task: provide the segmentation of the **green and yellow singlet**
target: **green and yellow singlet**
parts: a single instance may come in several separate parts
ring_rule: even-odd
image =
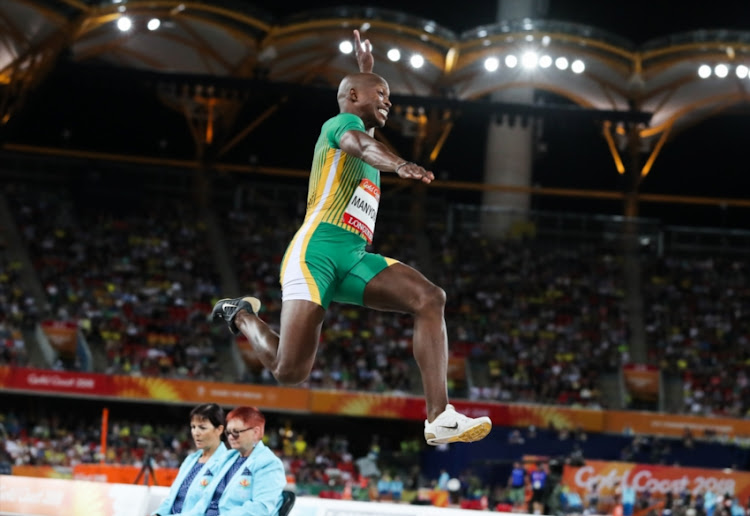
[[[338,147],[341,135],[350,130],[365,131],[364,123],[358,116],[348,113],[343,113],[325,122],[315,148],[309,183],[305,223],[309,223],[311,229],[323,222],[332,224],[358,234],[371,243],[374,230],[380,196],[380,172],[363,161],[348,155]]]

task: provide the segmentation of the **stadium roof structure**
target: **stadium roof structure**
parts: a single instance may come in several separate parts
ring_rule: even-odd
[[[154,84],[161,101],[186,114],[199,148],[211,144],[219,129],[212,126],[220,119],[233,124],[232,112],[249,97],[235,93],[244,90],[272,90],[287,95],[333,88],[344,74],[357,70],[354,58],[344,52],[355,27],[375,42],[376,71],[388,78],[396,110],[404,125],[426,114],[439,126],[428,143],[433,157],[451,130],[447,121],[458,112],[476,111],[496,115],[544,116],[555,113],[603,121],[603,134],[621,173],[625,166],[620,156],[636,130],[639,147],[650,154],[640,173],[645,176],[668,137],[697,121],[748,102],[750,32],[702,31],[666,36],[637,47],[627,40],[597,28],[558,21],[525,19],[480,26],[459,35],[433,22],[400,12],[366,7],[344,7],[309,11],[278,19],[246,2],[223,0],[210,2],[169,0],[3,0],[0,11],[0,129],[19,111],[29,92],[44,81],[47,72],[63,59],[80,66],[94,65],[116,71],[114,80],[126,80],[126,76],[146,78]],[[492,93],[522,89],[546,90],[570,102],[560,106],[519,105],[493,101]],[[224,138],[223,146],[236,144],[274,111],[271,105],[242,130]]]

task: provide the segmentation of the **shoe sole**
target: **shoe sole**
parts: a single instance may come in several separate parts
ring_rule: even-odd
[[[260,310],[261,306],[261,301],[258,299],[254,297],[243,297],[242,300],[247,302],[250,304],[254,314],[257,315]]]
[[[490,432],[492,427],[491,423],[484,422],[472,427],[459,434],[447,437],[437,438],[433,433],[425,433],[427,444],[434,445],[447,444],[457,442],[473,442],[478,441],[486,437]]]

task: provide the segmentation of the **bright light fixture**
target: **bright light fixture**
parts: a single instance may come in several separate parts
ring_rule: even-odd
[[[727,65],[723,64],[717,64],[714,69],[714,73],[720,78],[725,78],[728,74],[728,70],[729,72]]]
[[[396,62],[400,60],[401,56],[399,49],[395,48],[391,48],[387,53],[387,55],[388,59],[394,62]]]
[[[747,66],[741,64],[736,67],[735,72],[738,78],[743,79],[747,77],[748,75],[749,70]]]
[[[518,59],[515,55],[511,54],[510,54],[506,56],[504,61],[506,66],[509,68],[514,68],[516,67],[518,63]]]
[[[498,58],[494,57],[489,57],[484,61],[484,65],[485,69],[489,72],[493,72],[496,71],[499,67],[499,62]]]
[[[555,60],[555,63],[556,67],[560,70],[565,70],[568,68],[569,64],[567,58],[563,57],[559,57]]]
[[[698,69],[698,74],[700,78],[705,79],[711,76],[711,68],[709,65],[703,64]]]
[[[339,45],[339,49],[342,53],[346,54],[350,54],[353,50],[353,45],[350,41],[346,40],[343,40]]]
[[[157,18],[153,18],[148,21],[147,26],[148,30],[152,31],[156,30],[160,27],[161,21]]]
[[[132,22],[130,18],[125,16],[121,17],[117,20],[117,27],[120,31],[124,32],[129,31],[132,27]]]
[[[417,68],[421,68],[424,64],[424,57],[420,54],[413,54],[410,59],[410,63],[412,67]]]
[[[571,65],[571,69],[574,73],[578,74],[582,73],[585,69],[585,65],[583,61],[579,59],[575,59]]]
[[[522,55],[521,60],[522,66],[527,69],[532,69],[536,67],[538,62],[538,53],[531,51],[527,51]]]
[[[552,58],[548,55],[542,55],[539,59],[538,65],[542,68],[547,68],[551,66],[552,64]]]

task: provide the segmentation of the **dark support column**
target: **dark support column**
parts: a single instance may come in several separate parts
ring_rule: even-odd
[[[624,209],[625,220],[623,228],[622,240],[623,246],[623,270],[625,282],[625,303],[628,315],[630,338],[629,346],[631,361],[637,363],[645,363],[647,358],[647,346],[645,332],[645,325],[640,252],[640,233],[637,220],[638,214],[638,192],[641,175],[641,140],[637,124],[631,123],[628,129],[628,155],[625,161],[625,171],[626,177]]]

